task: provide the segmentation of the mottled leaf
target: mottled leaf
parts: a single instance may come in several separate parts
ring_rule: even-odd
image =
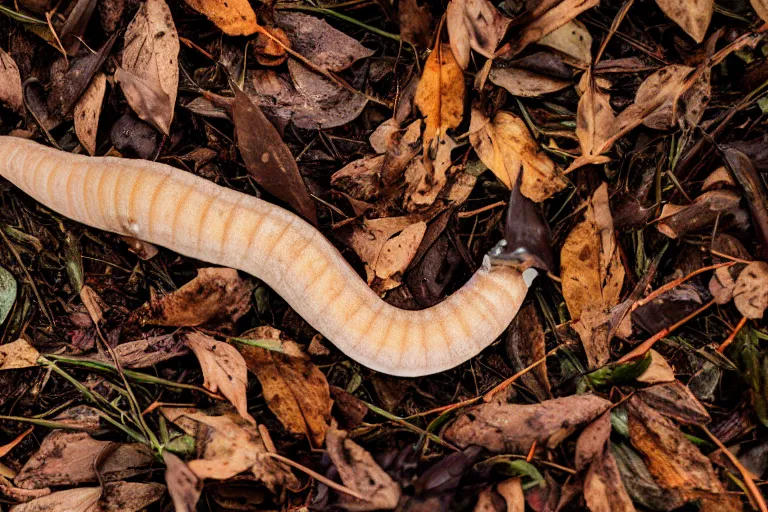
[[[258,24],[255,13],[248,0],[185,0],[186,3],[194,9],[207,17],[219,28],[226,34],[232,36],[247,36],[253,34],[258,29]]]

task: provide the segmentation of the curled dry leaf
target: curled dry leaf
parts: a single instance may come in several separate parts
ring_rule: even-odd
[[[575,431],[578,426],[590,422],[611,407],[611,402],[591,394],[584,394],[559,398],[532,405],[489,403],[469,408],[452,423],[445,432],[445,439],[463,448],[472,445],[481,446],[495,453],[527,453],[534,441],[543,446],[553,448]]]
[[[278,27],[265,27],[263,33],[261,30],[252,42],[252,53],[259,65],[266,66],[278,66],[284,63],[288,57],[288,49],[291,45],[285,32]],[[266,36],[268,32],[273,38]]]
[[[313,224],[318,224],[315,207],[292,154],[278,132],[265,116],[259,107],[241,90],[236,89],[232,112],[237,138],[238,147],[249,172],[260,186],[276,197],[286,202],[303,217]]]
[[[401,494],[400,486],[375,462],[371,454],[347,437],[347,432],[337,429],[335,423],[328,432],[327,443],[328,454],[336,467],[344,485],[367,497],[366,502],[340,494],[339,503],[345,510],[362,511],[388,509],[394,509],[398,504]]]
[[[574,63],[582,67],[588,67],[592,60],[591,50],[592,42],[592,37],[584,24],[574,19],[565,24],[541,38],[536,43],[556,50],[573,60]]]
[[[316,449],[323,445],[328,427],[332,404],[329,387],[326,377],[293,342],[288,340],[281,340],[281,332],[266,325],[249,332],[248,337],[255,339],[269,339],[281,341],[283,345],[292,344],[294,348],[291,355],[245,344],[238,344],[238,348],[244,359],[248,369],[256,375],[262,386],[264,396],[270,409],[277,417],[288,431],[296,435],[305,435]]]
[[[200,268],[195,278],[177,290],[158,299],[154,297],[134,313],[134,319],[144,325],[160,325],[164,326],[191,327],[203,325],[216,325],[223,329],[228,329],[243,315],[250,309],[250,296],[253,286],[251,282],[240,278],[236,270],[225,268]]]
[[[96,463],[102,452],[113,443],[109,441],[95,440],[86,433],[55,430],[50,433],[42,442],[37,452],[28,459],[13,481],[20,487],[26,489],[40,489],[45,487],[70,485],[97,481]],[[146,446],[136,443],[120,443],[104,461],[100,461],[99,475],[101,481],[121,480],[143,472],[153,461],[152,455]]]
[[[515,96],[528,97],[537,97],[564,89],[572,84],[570,81],[553,77],[516,67],[511,67],[507,68],[492,68],[489,74],[489,80],[496,85],[502,87]]]
[[[165,480],[176,511],[179,512],[193,512],[197,509],[197,505],[202,489],[202,483],[184,461],[174,454],[165,449],[163,452],[163,460],[166,465]]]
[[[635,508],[622,480],[618,465],[611,449],[610,436],[611,429],[610,412],[606,412],[584,429],[576,442],[576,469],[584,473],[584,497],[590,512],[634,512]]]
[[[542,152],[528,130],[523,120],[509,112],[498,112],[492,122],[479,110],[473,108],[470,126],[470,142],[481,160],[507,187],[511,188],[518,182],[518,173],[523,172],[520,187],[523,195],[537,202],[541,202],[566,186],[565,182],[557,172],[554,162]]]
[[[275,22],[286,34],[291,44],[292,49],[319,67],[330,71],[339,72],[349,68],[355,61],[372,56],[375,51],[364,47],[356,40],[329,25],[325,20],[299,12],[283,11],[275,11]]]
[[[714,11],[714,0],[656,0],[656,2],[664,13],[677,24],[699,44],[703,41]]]
[[[762,318],[766,308],[768,307],[768,263],[760,261],[754,261],[747,265],[738,276],[733,293],[734,303],[741,314],[747,318],[754,319],[758,319]]]
[[[250,471],[274,493],[281,487],[296,487],[298,481],[288,468],[267,455],[268,450],[257,428],[235,415],[210,416],[196,411],[186,411],[172,420],[188,434],[195,437],[199,459],[187,462],[189,467],[199,479],[225,480],[245,471]]]
[[[22,84],[18,67],[12,57],[0,48],[0,103],[4,103],[10,108],[20,113],[24,110],[22,90]]]
[[[625,274],[614,235],[613,223],[609,205],[607,184],[603,183],[587,202],[584,220],[575,226],[569,234],[561,250],[561,268],[562,290],[571,318],[577,321],[572,325],[579,334],[586,352],[590,367],[600,366],[609,360],[609,335],[602,327],[606,321],[604,314],[610,308],[618,304]]]
[[[127,98],[132,108],[143,120],[156,120],[155,126],[164,134],[169,135],[176,100],[179,77],[178,63],[179,45],[178,35],[170,10],[164,0],[148,0],[141,5],[125,32],[122,59],[122,67],[140,80],[131,82],[148,84],[165,95],[164,102],[152,106],[157,110],[153,112],[145,111],[146,105],[136,101],[136,95]],[[125,88],[125,78],[120,82]],[[141,91],[146,94],[149,89]]]
[[[740,208],[741,196],[732,190],[711,190],[697,197],[693,203],[683,206],[668,204],[663,207],[659,220],[656,225],[657,230],[668,237],[676,239],[681,237],[688,233],[713,226],[716,222],[720,222],[731,217],[735,219],[737,224],[746,223],[748,218],[748,213]]]
[[[198,360],[202,369],[204,378],[204,387],[215,393],[219,391],[232,403],[243,418],[255,425],[256,421],[247,411],[247,370],[246,363],[235,347],[224,342],[220,342],[204,334],[195,332],[185,335],[185,343],[194,353]]]
[[[247,36],[252,34],[257,31],[258,26],[256,15],[248,0],[184,0],[188,5],[208,18],[219,28],[226,34],[232,36]]]
[[[487,58],[492,58],[501,40],[504,36],[511,20],[500,13],[489,0],[451,0],[446,10],[446,24],[453,54],[462,69],[466,69],[469,63],[470,55],[470,48]]]
[[[463,72],[456,60],[450,46],[446,44],[439,44],[432,52],[425,63],[422,75],[417,87],[414,103],[419,109],[425,118],[425,127],[423,135],[423,142],[425,150],[432,145],[433,140],[442,141],[447,130],[456,128],[461,122],[463,117],[465,88]]]
[[[16,369],[33,367],[37,366],[37,361],[40,355],[38,351],[33,347],[25,339],[19,339],[10,343],[0,345],[0,370]]]
[[[104,73],[98,73],[93,79],[88,87],[75,106],[74,113],[74,125],[76,134],[80,142],[90,155],[94,155],[96,151],[96,140],[98,124],[101,112],[102,104],[106,88],[106,77]]]

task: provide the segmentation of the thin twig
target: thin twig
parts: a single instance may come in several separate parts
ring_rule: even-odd
[[[276,453],[266,452],[264,455],[284,463],[307,474],[316,480],[337,491],[348,495],[365,502],[369,502],[368,498],[360,493],[333,481],[307,467],[302,465]]]
[[[505,389],[508,387],[518,379],[533,369],[546,362],[547,358],[555,353],[564,345],[558,345],[558,346],[549,351],[541,358],[522,370],[516,373],[492,389],[483,396],[483,401],[488,402],[492,400],[496,393]]]
[[[673,289],[694,277],[702,273],[724,267],[728,267],[734,265],[734,262],[726,262],[700,268],[694,271],[685,276],[669,282],[652,292],[647,296],[637,301],[632,305],[631,310],[632,311],[654,300],[663,294]]]
[[[721,343],[717,349],[717,352],[722,354],[727,347],[734,341],[737,335],[745,325],[747,321],[747,317],[742,317],[734,329],[726,339]]]

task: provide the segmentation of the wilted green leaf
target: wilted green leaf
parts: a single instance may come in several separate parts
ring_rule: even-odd
[[[0,267],[0,326],[4,323],[13,306],[16,299],[17,291],[17,284],[12,274],[2,267]]]
[[[608,365],[590,373],[586,377],[591,385],[597,387],[602,387],[608,385],[616,385],[631,382],[644,373],[651,364],[651,357],[649,352],[642,359],[627,363]]]

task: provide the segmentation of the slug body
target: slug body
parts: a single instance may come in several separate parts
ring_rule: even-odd
[[[236,268],[262,279],[302,317],[352,359],[372,369],[397,376],[422,376],[449,369],[475,356],[499,336],[515,316],[529,288],[519,271],[507,267],[485,264],[460,290],[432,308],[416,311],[401,310],[386,303],[371,290],[333,246],[319,231],[296,215],[268,202],[218,185],[184,171],[162,164],[140,160],[74,155],[19,138],[0,136],[0,174],[40,203],[69,218],[92,227],[145,240],[190,257],[215,264]]]

